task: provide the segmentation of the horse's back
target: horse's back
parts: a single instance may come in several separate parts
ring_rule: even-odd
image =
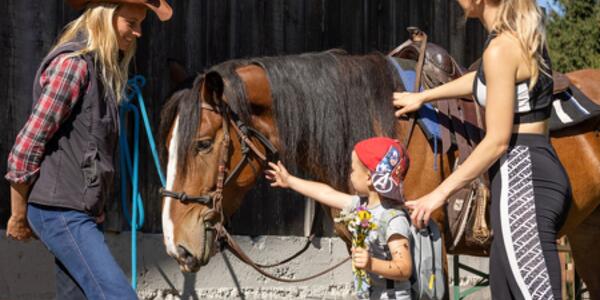
[[[600,203],[600,137],[597,130],[600,129],[600,114],[586,121],[567,129],[552,133],[552,143],[559,157],[569,176],[573,192],[573,203],[566,223],[561,230],[562,235],[570,233],[596,209]],[[584,69],[566,73],[571,83],[596,104],[600,105],[600,69]]]

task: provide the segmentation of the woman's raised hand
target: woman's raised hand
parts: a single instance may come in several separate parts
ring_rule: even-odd
[[[397,109],[394,116],[399,117],[408,113],[417,111],[421,108],[425,101],[425,100],[421,93],[399,92],[393,93],[393,104]]]
[[[283,164],[278,160],[277,164],[269,162],[270,169],[266,171],[266,178],[272,182],[270,185],[273,187],[289,188],[288,180],[290,176],[289,172],[287,170]]]

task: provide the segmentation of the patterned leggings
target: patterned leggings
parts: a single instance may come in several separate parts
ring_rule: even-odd
[[[492,181],[492,196],[491,219],[494,236],[490,258],[490,286],[493,299],[561,299],[561,274],[556,243],[557,234],[566,219],[571,202],[571,189],[567,175],[549,141],[547,136],[533,134],[519,134],[512,137],[509,151],[489,170]]]

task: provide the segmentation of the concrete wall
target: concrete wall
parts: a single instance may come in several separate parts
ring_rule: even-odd
[[[228,252],[217,254],[199,273],[183,275],[174,260],[166,256],[161,235],[142,234],[138,242],[138,294],[141,299],[233,299],[351,299],[351,268],[349,263],[319,278],[301,284],[288,284],[275,282],[264,277],[242,263],[238,259]],[[39,299],[54,299],[54,273],[53,258],[39,241],[24,243],[6,239],[4,231],[0,231],[0,300]],[[303,255],[284,266],[270,269],[271,273],[290,278],[300,278],[322,270],[346,257],[347,253],[343,242],[338,238],[322,238],[316,239],[313,244]],[[299,249],[304,245],[304,237],[263,236],[252,238],[245,236],[234,237],[248,255],[260,262],[274,262],[287,257]],[[107,234],[107,241],[113,253],[126,273],[130,275],[130,236],[126,234]],[[487,269],[487,260],[461,257],[461,261],[479,269]],[[473,278],[467,273],[461,273],[461,285],[473,284]],[[485,289],[470,299],[487,299],[489,292]]]
[[[351,297],[351,271],[349,263],[319,278],[300,284],[288,284],[275,282],[264,277],[242,263],[238,259],[228,252],[217,254],[199,273],[183,275],[174,260],[166,255],[162,241],[162,235],[144,234],[138,240],[138,295],[143,299],[227,299],[236,298],[249,299],[282,298],[342,299]],[[24,243],[7,240],[2,230],[0,242],[0,299],[53,299],[54,291],[54,279],[53,258],[39,241]],[[274,274],[291,278],[298,278],[318,272],[346,257],[345,245],[337,238],[322,238],[316,240],[310,248],[300,257],[282,267],[268,269]],[[235,238],[248,255],[260,262],[273,262],[285,258],[302,247],[305,240],[300,237],[263,236],[255,238],[236,236]],[[107,241],[113,253],[126,273],[130,275],[130,236],[126,234],[107,234]]]

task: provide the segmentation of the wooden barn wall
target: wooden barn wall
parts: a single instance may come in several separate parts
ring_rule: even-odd
[[[373,51],[388,51],[407,39],[406,26],[418,26],[429,34],[431,41],[447,48],[462,65],[470,64],[480,55],[485,34],[478,22],[465,21],[460,8],[455,1],[442,0],[174,0],[174,19],[163,24],[150,14],[143,26],[143,36],[139,42],[133,70],[147,77],[149,83],[143,90],[153,129],[157,130],[160,110],[171,87],[167,63],[167,59],[174,59],[183,63],[190,72],[200,72],[222,61],[235,58],[292,54],[338,48],[357,54]],[[60,0],[2,0],[5,14],[0,20],[0,124],[0,170],[5,174],[7,157],[16,136],[30,112],[32,81],[38,64],[52,45],[64,25],[78,15]],[[264,183],[260,183],[247,197],[240,211],[232,218],[231,226],[236,234],[256,235],[260,234],[299,235],[303,233],[304,201],[301,197],[284,191],[273,191]],[[161,201],[157,194],[159,184],[146,143],[146,138],[142,135],[141,165],[141,192],[144,199],[146,212],[145,232],[161,232],[160,215]],[[3,179],[0,183],[0,226],[4,228],[10,214],[9,184]],[[120,223],[120,200],[107,204],[113,224]],[[329,234],[330,224],[320,221],[323,212],[319,208],[318,232]]]

